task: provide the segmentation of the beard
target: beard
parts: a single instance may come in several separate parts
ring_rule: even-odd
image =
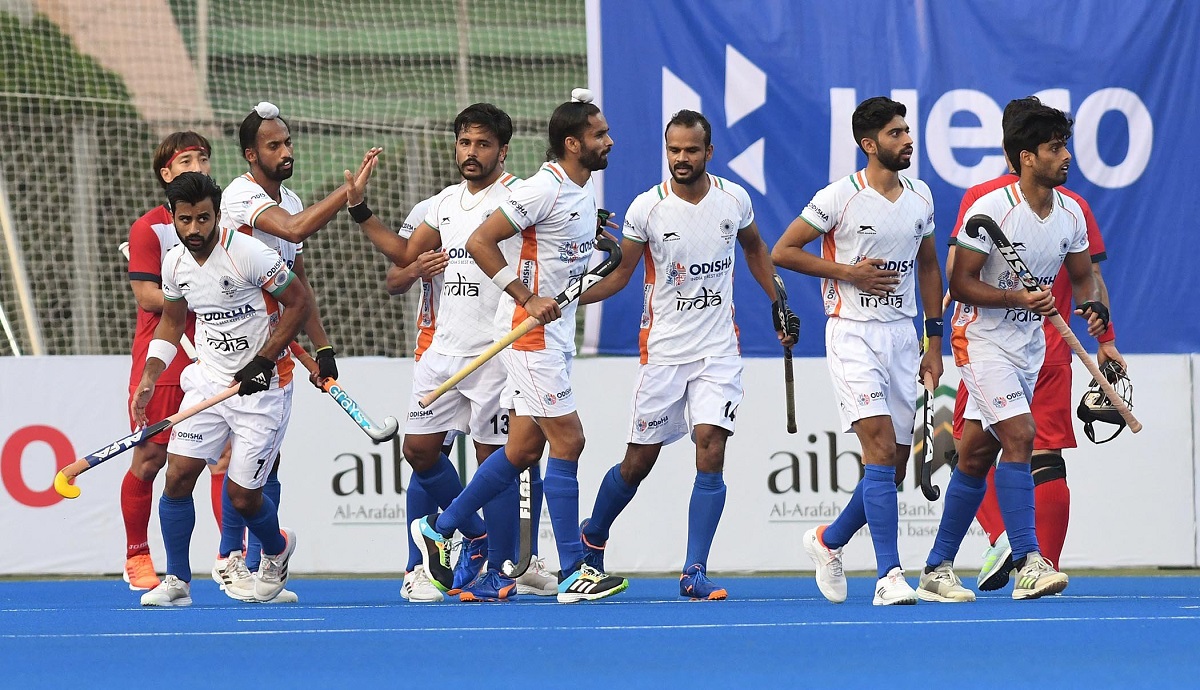
[[[608,166],[607,155],[601,148],[597,150],[588,150],[582,153],[579,160],[581,165],[586,169],[590,171],[598,171],[603,170]]]
[[[911,153],[908,161],[902,161],[903,151],[894,154],[880,150],[877,155],[880,164],[888,170],[896,172],[909,168],[911,165]]]
[[[269,170],[263,167],[263,173],[271,180],[277,182],[281,182],[285,181],[291,177],[294,171],[294,161],[291,159],[285,159],[278,164],[275,168]],[[292,167],[284,167],[285,163],[292,163]]]
[[[702,164],[699,168],[693,167],[687,167],[687,174],[681,174],[674,166],[671,170],[672,179],[676,183],[682,185],[690,185],[696,182],[706,174],[706,166]]]
[[[477,159],[469,159],[457,165],[463,179],[473,182],[486,179],[493,174],[499,163],[499,159],[489,167],[485,165]],[[466,167],[468,163],[473,163],[477,166],[473,171],[468,172]]]

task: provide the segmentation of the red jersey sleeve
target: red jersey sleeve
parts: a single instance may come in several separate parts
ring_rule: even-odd
[[[161,245],[159,238],[152,228],[150,218],[151,214],[146,214],[133,223],[130,229],[129,240],[129,279],[148,281],[161,285],[161,268],[162,264]]]

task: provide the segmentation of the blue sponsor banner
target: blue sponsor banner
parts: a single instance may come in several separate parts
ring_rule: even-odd
[[[1091,203],[1104,235],[1109,259],[1101,265],[1112,299],[1119,348],[1124,352],[1171,353],[1200,351],[1200,305],[1190,298],[1198,191],[1194,169],[1199,152],[1194,125],[1200,104],[1195,85],[1200,83],[1200,3],[1177,1],[1148,2],[1012,0],[1002,3],[983,1],[676,0],[589,0],[589,33],[601,102],[615,141],[604,183],[604,205],[621,216],[635,196],[665,179],[663,125],[670,113],[685,107],[700,110],[712,121],[714,154],[709,171],[745,186],[755,206],[758,226],[769,248],[820,188],[866,164],[850,133],[850,116],[858,101],[883,94],[905,103],[917,147],[908,174],[929,183],[936,207],[936,233],[942,258],[965,188],[1003,173],[1000,114],[1008,100],[1034,94],[1075,117],[1072,167],[1067,185]],[[735,303],[744,354],[778,356],[767,300],[738,254]],[[640,269],[629,287],[605,302],[597,342],[601,354],[636,354],[642,302]],[[791,304],[804,322],[797,355],[825,356],[818,280],[784,271]]]

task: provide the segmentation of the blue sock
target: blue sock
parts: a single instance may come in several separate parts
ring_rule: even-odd
[[[583,548],[580,540],[579,523],[579,488],[577,476],[578,463],[550,457],[548,460],[544,483],[545,500],[550,512],[551,521],[559,554],[560,567],[564,573],[572,573],[583,558]]]
[[[536,557],[539,553],[540,520],[542,512],[544,493],[543,481],[539,463],[529,468],[530,475],[532,544],[532,554]]]
[[[511,561],[515,563],[518,559],[520,516],[520,500],[519,479],[514,479],[510,484],[482,507],[487,528],[488,544],[487,561],[490,569],[499,570],[504,561]]]
[[[257,536],[261,546],[260,551],[273,555],[281,553],[286,547],[286,541],[280,530],[277,509],[272,499],[264,494],[259,511],[254,516],[244,516],[250,533]]]
[[[609,538],[611,525],[636,494],[637,487],[629,485],[620,474],[621,463],[611,467],[603,479],[596,498],[592,513],[588,521],[585,535],[593,546],[603,546]],[[693,503],[697,496],[693,493]],[[699,474],[696,481],[699,482]]]
[[[942,515],[934,544],[927,560],[927,566],[932,569],[946,561],[953,562],[965,535],[975,517],[986,491],[986,479],[974,477],[955,470],[947,487]]]
[[[1034,484],[1029,463],[999,462],[995,474],[995,486],[997,498],[1012,550],[1012,557],[1015,563],[1028,554],[1040,550],[1035,529],[1035,499]]]
[[[822,540],[827,548],[836,549],[845,546],[857,531],[867,524],[867,520],[863,494],[863,483],[861,479],[846,506],[834,521],[826,527],[822,535]]]
[[[406,518],[408,522],[433,513],[437,511],[439,507],[420,482],[410,478],[405,497],[406,501]],[[408,561],[405,572],[411,572],[421,561],[421,554],[412,538],[410,530],[404,529],[408,545]]]
[[[245,521],[241,514],[233,507],[227,488],[229,481],[228,476],[223,480],[222,501],[222,519],[219,549],[219,556],[223,558],[228,556],[233,551],[240,551],[244,550]]]
[[[245,557],[247,568],[253,572],[258,569],[263,551],[262,544],[258,537],[251,531],[247,530],[246,539],[246,548]],[[272,472],[263,488],[263,496],[271,499],[274,504],[277,514],[281,499],[281,486],[276,472]]]
[[[179,498],[171,498],[164,494],[160,497],[159,508],[160,523],[167,555],[167,565],[166,574],[173,575],[186,582],[190,582],[192,574],[190,563],[190,541],[195,523],[195,511],[192,495]]]
[[[689,507],[687,548],[684,569],[699,563],[706,571],[710,549],[724,506],[727,492],[722,473],[709,473],[697,471]]]
[[[894,467],[868,464],[865,468],[865,475],[861,482],[863,503],[873,542],[877,563],[877,577],[884,578],[892,568],[900,566],[897,538],[898,516],[898,501]]]
[[[426,489],[442,506],[442,496],[449,495],[451,482],[457,487],[456,496],[438,518],[435,528],[445,536],[450,537],[456,528],[469,538],[476,538],[486,533],[487,528],[477,511],[519,478],[519,472],[509,461],[502,447],[479,466],[472,480],[462,489],[457,472],[445,455],[433,470],[419,477]]]

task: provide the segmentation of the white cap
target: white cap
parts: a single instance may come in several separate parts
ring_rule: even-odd
[[[278,118],[280,114],[279,108],[275,105],[266,101],[258,103],[253,110],[263,119],[272,120]]]
[[[571,93],[571,101],[576,102],[591,103],[594,99],[592,92],[588,89],[584,88],[574,88]]]

